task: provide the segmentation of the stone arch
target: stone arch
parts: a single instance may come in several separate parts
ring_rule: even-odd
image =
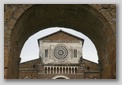
[[[62,75],[57,75],[52,78],[53,79],[71,79],[69,77]]]
[[[112,6],[108,5],[102,6],[104,5],[86,5],[74,4],[68,5],[64,4],[60,5],[61,4],[55,5],[49,5],[44,4],[40,5],[5,5],[5,24],[4,51],[4,57],[5,62],[4,66],[5,78],[18,78],[18,72],[20,59],[19,56],[22,48],[25,42],[29,37],[30,36],[42,29],[44,29],[50,27],[62,27],[71,28],[83,33],[84,34],[90,38],[95,45],[97,49],[98,53],[100,66],[101,78],[116,78],[116,43],[115,30],[116,30],[114,25],[116,23],[111,20],[115,19],[115,15],[113,13],[113,17],[108,14],[110,14],[108,11],[115,9],[115,5],[113,9]],[[114,24],[110,24],[113,23],[115,23]],[[106,10],[107,12],[104,11]]]

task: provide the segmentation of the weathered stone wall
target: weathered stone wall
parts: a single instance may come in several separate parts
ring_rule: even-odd
[[[39,59],[34,59],[36,60],[33,60],[21,63],[19,66],[19,79],[23,79],[26,78],[24,79],[29,78],[34,78],[32,79],[36,78],[37,80],[38,74],[38,64],[40,63]]]
[[[99,72],[87,72],[83,75],[85,75],[84,78],[87,79],[99,79],[100,77]]]
[[[7,78],[18,78],[19,61],[20,61],[19,57],[21,49],[24,43],[27,39],[30,36],[40,30],[49,27],[56,26],[69,27],[73,28],[78,31],[82,32],[88,36],[93,42],[98,50],[99,60],[101,67],[101,78],[116,78],[116,5],[114,4],[108,5],[110,4],[101,4],[81,5],[42,5],[22,4],[5,4],[4,7],[4,57],[4,77]],[[36,15],[40,15],[39,17]],[[24,24],[26,21],[26,25]],[[41,27],[40,28],[40,29],[37,28]],[[33,11],[35,10],[36,12]],[[50,11],[53,10],[55,11]]]
[[[22,62],[19,66],[19,68],[32,68],[36,69],[37,68],[37,64],[41,63],[42,62],[38,59],[33,60],[24,62]]]
[[[39,39],[38,41],[39,43],[39,55],[41,58],[43,63],[46,64],[50,63],[51,64],[72,64],[70,63],[78,64],[79,60],[80,57],[83,56],[82,53],[82,47],[83,39],[80,38],[65,32],[66,31],[60,30],[54,33]],[[67,55],[62,59],[57,59],[56,56],[60,57],[59,56],[57,51],[59,49],[65,51],[63,53],[63,55]],[[48,51],[48,55],[49,56],[45,57],[45,49],[49,50]],[[74,57],[74,50],[77,50],[77,56]],[[60,49],[59,47],[62,46],[66,49]],[[57,48],[58,47],[59,48],[56,51],[55,48]]]
[[[85,65],[85,70],[86,72],[90,72],[99,71],[99,64],[96,63],[89,60],[83,59],[83,61],[82,61]]]
[[[83,72],[81,72],[80,66],[77,71],[78,73],[73,74],[75,73],[70,74],[72,73],[66,74],[60,74],[56,73],[58,74],[52,73],[53,74],[47,73],[49,74],[45,73],[43,64],[40,68],[38,65],[40,64],[40,60],[39,59],[33,60],[25,62],[20,64],[19,69],[19,78],[22,79],[51,79],[56,76],[61,75],[67,76],[69,79],[85,79],[83,78],[88,79],[95,79],[93,78],[99,79],[100,77],[99,72],[99,68],[98,64],[85,59],[84,58],[82,62],[85,66],[85,71]],[[89,69],[87,68],[89,65]]]
[[[50,35],[44,37],[40,40],[61,40],[65,41],[63,40],[70,41],[81,41],[82,40],[82,41],[84,40],[80,38],[72,34],[66,33],[65,31],[61,30],[59,31],[58,31]]]
[[[34,5],[32,4],[12,4],[14,5],[10,4],[5,4],[4,7],[4,21],[5,29],[12,29],[14,26],[18,18],[28,9],[32,6]],[[91,4],[89,5],[93,7],[100,12],[107,20],[114,32],[115,34],[116,32],[116,4]],[[8,35],[12,32],[8,32],[7,35]],[[7,32],[6,30],[5,34]]]
[[[53,43],[42,43],[43,46],[40,47],[41,51],[40,49],[41,54],[40,52],[41,55],[40,55],[43,60],[42,60],[44,64],[52,63],[55,64],[53,63],[58,64],[68,64],[72,63],[77,64],[78,63],[80,58],[82,55],[82,47],[81,42],[79,43],[61,43],[55,42]],[[58,52],[54,50],[57,48],[60,49],[59,46],[61,46],[65,47],[65,48],[64,52],[65,50],[68,51],[63,54],[66,55],[63,59],[60,59],[56,58],[60,56],[58,56]],[[48,57],[45,57],[45,49],[48,49]],[[77,57],[74,57],[74,49],[77,49]]]

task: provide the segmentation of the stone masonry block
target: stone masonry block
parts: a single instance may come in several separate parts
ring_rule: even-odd
[[[8,62],[9,58],[8,59],[9,51],[9,47],[4,47],[4,67],[7,67],[8,66]]]
[[[8,74],[7,76],[8,73],[8,70],[6,69],[4,69],[4,78],[7,78]]]
[[[8,27],[11,29],[13,29],[14,25],[15,25],[16,21],[13,17],[12,19],[10,19],[8,23]]]
[[[24,11],[25,10],[21,7],[19,8],[18,8],[15,12],[13,16],[14,17],[17,19],[21,16]]]
[[[7,9],[5,13],[4,14],[4,20],[5,22],[8,21],[11,16],[13,12],[10,8],[8,11]]]
[[[23,4],[22,7],[26,10],[32,6],[32,4]]]
[[[109,11],[102,11],[102,13],[108,21],[112,20],[112,16],[110,15]]]

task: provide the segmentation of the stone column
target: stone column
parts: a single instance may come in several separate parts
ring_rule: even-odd
[[[50,68],[50,75],[51,73],[51,66]]]
[[[53,75],[54,73],[54,66],[53,68]]]
[[[72,66],[71,68],[71,75],[72,73]]]
[[[74,75],[75,73],[75,66],[74,68]]]
[[[59,75],[60,73],[60,66],[59,68]]]
[[[62,68],[62,75],[63,73],[63,66]]]
[[[47,75],[48,73],[48,66],[47,68]]]
[[[57,66],[56,68],[56,75],[57,73]]]
[[[68,75],[69,73],[69,66],[68,68]]]
[[[66,73],[66,66],[65,68],[65,75]]]

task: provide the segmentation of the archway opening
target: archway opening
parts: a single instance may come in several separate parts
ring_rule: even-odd
[[[69,77],[62,75],[58,75],[56,76],[55,76],[51,79],[71,79]]]
[[[18,74],[19,64],[20,59],[19,58],[21,50],[26,40],[32,35],[40,30],[50,27],[62,27],[71,28],[83,33],[91,39],[95,45],[97,49],[98,53],[100,66],[101,78],[115,78],[116,76],[116,53],[116,48],[115,43],[116,39],[111,27],[110,26],[105,18],[96,10],[91,6],[89,5],[77,5],[73,4],[75,5],[34,5],[24,12],[21,16],[17,21],[12,31],[10,38],[10,49],[6,49],[6,50],[8,53],[7,57],[9,58],[8,61],[7,73],[7,78],[18,78]]]
[[[24,62],[35,59],[39,58],[39,49],[37,40],[42,37],[49,35],[59,30],[62,30],[67,32],[71,34],[84,39],[85,40],[83,46],[83,58],[94,62],[97,63],[98,63],[98,59],[97,50],[95,46],[91,40],[86,36],[80,32],[67,28],[57,27],[53,27],[51,28],[46,28],[48,29],[41,30],[30,37],[28,39],[25,43],[21,51],[20,57],[21,59],[21,63]]]
[[[39,44],[37,40],[46,36],[51,36],[51,34],[55,34],[56,32],[60,31],[60,30],[65,32],[72,35],[69,36],[74,36],[76,37],[74,38],[79,37],[79,39],[84,39],[83,46],[83,47],[79,48],[83,51],[81,52],[80,53],[84,54],[83,55],[82,58],[83,60],[81,61],[87,64],[85,64],[87,67],[88,62],[90,63],[91,62],[97,65],[98,65],[96,68],[93,66],[91,66],[91,68],[95,68],[94,70],[94,71],[98,71],[98,75],[99,75],[99,71],[98,56],[97,53],[96,48],[90,39],[86,36],[80,32],[67,28],[57,27],[53,27],[49,28],[46,29],[42,30],[41,30],[30,37],[29,38],[25,43],[22,49],[20,56],[21,60],[20,65],[19,78],[23,78],[26,77],[27,74],[25,73],[29,72],[29,70],[25,70],[23,69],[28,69],[32,68],[32,69],[36,68],[36,64],[37,65],[42,63],[39,58],[40,58],[39,55],[44,53],[40,53],[39,51],[39,47],[38,44]],[[51,74],[59,72],[59,69],[55,68],[51,68],[48,72],[47,68],[46,68],[44,73],[48,74],[51,70]],[[69,73],[76,73],[77,75],[77,72],[74,67],[73,68],[69,68]],[[62,68],[60,68],[60,72],[64,72],[62,73],[66,74],[68,73],[68,69],[66,73],[66,67]],[[32,70],[32,74],[29,75],[35,75],[35,74]],[[40,71],[40,74],[36,75],[36,77],[40,75],[41,73]],[[52,64],[52,67],[54,67],[56,66]],[[37,67],[37,69],[41,69],[43,68],[39,68]],[[36,62],[39,60],[39,63]],[[35,78],[33,77],[28,77],[31,78]],[[79,60],[79,64],[80,66],[80,62]],[[76,64],[74,63],[76,62],[72,63],[72,64]],[[57,79],[61,79],[63,78],[59,78]],[[50,50],[49,55],[51,52]],[[65,44],[69,45],[66,43],[65,43]],[[55,71],[52,70],[55,69]],[[72,50],[71,48],[70,50]],[[78,52],[79,54],[79,50]],[[53,56],[52,54],[51,56]],[[53,52],[53,49],[52,50]],[[70,51],[69,52],[70,54]],[[73,58],[72,59],[73,61]],[[52,60],[53,62],[53,59]],[[36,69],[35,70],[36,72]]]
[[[62,77],[57,77],[59,78],[55,78],[58,79],[66,79]]]

